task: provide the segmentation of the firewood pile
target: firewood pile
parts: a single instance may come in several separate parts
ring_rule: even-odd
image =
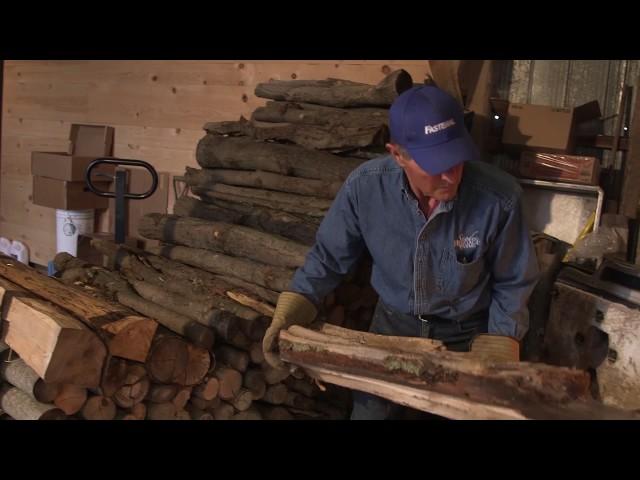
[[[105,256],[105,265],[93,265],[62,252],[54,260],[59,279],[49,278],[4,256],[0,265],[0,288],[3,293],[3,339],[7,344],[0,376],[4,382],[0,397],[0,408],[15,419],[81,418],[86,419],[218,420],[225,419],[347,419],[351,404],[348,390],[316,383],[298,371],[272,369],[263,359],[261,343],[272,316],[279,293],[287,289],[296,268],[302,265],[314,240],[317,229],[347,175],[365,160],[382,154],[388,137],[387,110],[395,97],[413,83],[405,71],[396,71],[374,87],[341,80],[273,82],[258,85],[255,94],[271,100],[248,120],[207,124],[196,154],[200,169],[187,168],[183,179],[190,188],[176,203],[173,215],[148,214],[139,223],[139,233],[147,239],[160,240],[160,245],[142,250],[94,238],[91,245]],[[378,298],[369,283],[371,262],[365,258],[325,300],[319,319],[355,330],[367,330]]]

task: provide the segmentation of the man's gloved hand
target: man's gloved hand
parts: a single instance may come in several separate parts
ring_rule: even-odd
[[[263,350],[266,361],[274,368],[280,368],[284,366],[278,355],[274,351],[278,342],[278,337],[280,330],[285,329],[293,325],[298,325],[302,326],[309,325],[316,318],[317,312],[316,306],[304,296],[294,292],[282,292],[279,297],[271,324],[266,333],[263,340]]]
[[[489,334],[479,334],[473,341],[471,345],[470,352],[480,360],[494,363],[511,362],[518,362],[520,359],[519,342],[512,337]]]

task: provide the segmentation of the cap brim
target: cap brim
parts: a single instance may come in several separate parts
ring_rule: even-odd
[[[446,171],[465,161],[479,160],[480,156],[479,152],[470,135],[465,130],[465,134],[457,138],[438,145],[422,148],[407,148],[407,150],[418,165],[430,175],[437,175]]]

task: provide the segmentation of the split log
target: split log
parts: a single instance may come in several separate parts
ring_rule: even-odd
[[[221,184],[217,184],[208,188],[192,187],[192,192],[206,202],[215,202],[216,200],[273,209],[297,215],[303,215],[321,219],[325,217],[331,205],[331,200],[314,197],[272,191],[254,188],[246,188]]]
[[[217,360],[227,365],[240,372],[244,372],[246,371],[250,361],[249,354],[246,352],[227,345],[219,345],[214,351]]]
[[[275,312],[275,308],[269,304],[262,302],[242,293],[231,291],[227,292],[227,294],[230,298],[239,304],[247,307],[252,310],[268,317],[273,317]],[[246,315],[241,317],[242,318],[247,319]]]
[[[247,389],[241,388],[237,395],[231,400],[231,404],[233,405],[235,409],[242,412],[247,410],[251,407],[253,400],[253,393]]]
[[[324,105],[337,108],[358,107],[388,107],[392,104],[396,97],[413,86],[413,81],[410,74],[404,70],[400,69],[389,74],[375,86],[343,80],[336,79],[318,80],[294,80],[290,81],[272,80],[266,83],[259,83],[256,87],[255,92],[256,96],[276,100]]]
[[[201,382],[209,370],[212,361],[209,352],[201,348],[191,344],[178,337],[168,335],[160,337],[155,341],[146,364],[148,372],[152,380],[158,383],[175,384],[183,386],[192,386]]]
[[[67,415],[74,415],[81,411],[88,398],[88,394],[86,388],[70,384],[65,384],[61,386],[61,390],[54,400],[54,405],[62,410]]]
[[[171,401],[176,395],[178,391],[178,386],[171,384],[166,385],[164,384],[151,384],[147,397],[148,401],[154,403],[166,403]]]
[[[98,395],[97,396],[93,396],[87,400],[82,410],[82,417],[86,420],[114,420],[116,416],[117,411],[115,403],[110,398]]]
[[[226,402],[222,402],[219,406],[214,408],[212,413],[213,413],[215,420],[228,420],[232,418],[235,414],[235,410],[233,406]]]
[[[264,395],[261,399],[261,401],[274,405],[280,405],[284,403],[287,399],[288,391],[287,387],[283,384],[277,384],[275,385],[270,385],[266,390]]]
[[[341,181],[326,181],[294,177],[263,171],[230,170],[224,169],[198,169],[187,167],[185,174],[185,183],[190,186],[211,189],[213,185],[220,184],[256,188],[332,200],[337,194],[342,185]],[[231,223],[238,223],[239,218],[229,215],[228,220],[219,220]]]
[[[250,369],[246,371],[243,377],[243,386],[251,392],[253,400],[259,400],[263,398],[267,389],[267,385],[264,377],[264,373],[260,370],[256,369]]]
[[[93,392],[110,398],[114,396],[119,389],[125,384],[125,380],[129,371],[129,365],[126,360],[119,358],[111,357],[108,363],[105,367],[99,389]]]
[[[150,251],[155,254],[205,270],[213,273],[230,276],[234,276],[242,280],[279,292],[286,290],[290,283],[294,273],[292,269],[263,264],[244,258],[233,257],[215,253],[204,249],[192,248],[180,246],[164,246],[162,247],[151,247]]]
[[[209,378],[205,378],[203,382],[194,388],[193,392],[193,396],[199,398],[203,400],[210,401],[215,399],[218,395],[220,387],[220,384],[218,379],[214,377]]]
[[[102,341],[82,323],[59,307],[41,298],[10,281],[0,278],[0,291],[3,297],[2,319],[5,320],[3,336],[4,340],[40,378],[51,383],[72,383],[88,387],[98,386],[107,351]],[[12,278],[21,277],[24,283],[29,283],[25,280],[36,275],[47,278],[40,274],[14,267],[12,262],[1,260],[0,265],[13,274]]]
[[[52,405],[44,404],[37,401],[28,394],[17,388],[4,386],[6,387],[0,388],[0,408],[11,417],[16,420],[61,420],[65,418],[64,412]]]
[[[275,406],[264,404],[256,404],[255,406],[260,413],[263,419],[266,420],[276,421],[279,420],[294,420],[294,416],[285,408],[280,406]]]
[[[347,109],[323,106],[305,103],[269,101],[264,106],[259,107],[252,113],[252,120],[261,122],[286,123],[325,126],[350,126],[357,125],[363,128],[388,125],[388,109],[380,108],[369,108]]]
[[[349,332],[334,326],[326,326],[330,331],[342,333],[338,336],[293,326],[280,334],[280,354],[283,360],[301,365],[308,373],[328,382],[370,392],[399,403],[453,418],[578,418],[590,410],[595,417],[620,414],[593,404],[590,400],[590,380],[587,372],[541,364],[523,363],[490,364],[479,361],[472,354],[444,351],[434,348],[417,348],[417,344],[430,345],[422,339],[388,337],[360,332]]]
[[[219,366],[214,372],[214,374],[219,381],[219,390],[218,395],[222,400],[229,401],[236,397],[242,386],[242,381],[243,381],[241,373],[231,367]]]
[[[150,382],[145,369],[143,365],[133,365],[128,368],[127,374],[124,379],[123,384],[116,392],[113,396],[114,403],[123,408],[131,408],[141,402],[148,394],[150,387]]]
[[[215,222],[189,217],[179,217],[175,215],[147,214],[141,220],[139,226],[139,233],[146,238],[159,240],[168,243],[177,244],[194,248],[206,249],[239,257],[243,257],[258,261],[268,265],[292,268],[300,267],[304,262],[308,247],[284,238],[249,228],[220,222]]]
[[[118,301],[134,310],[152,318],[172,331],[186,337],[197,345],[207,349],[211,348],[214,342],[214,334],[211,329],[189,318],[166,309],[159,305],[130,292],[118,292],[117,297]]]
[[[277,210],[271,208],[232,202],[215,199],[204,202],[195,198],[183,196],[175,202],[174,213],[181,216],[194,217],[220,222],[233,223],[260,230],[269,233],[282,236],[305,245],[313,245],[319,225],[320,219]]]
[[[274,143],[261,142],[245,137],[225,137],[207,133],[199,142],[196,149],[196,159],[199,165],[204,168],[212,168],[263,171],[275,173],[282,175],[321,180],[333,182],[337,181],[342,182],[362,163],[362,159],[357,159],[342,157],[296,145],[286,145]]]
[[[90,295],[75,288],[64,284],[53,278],[40,274],[33,269],[14,260],[7,260],[4,256],[0,263],[0,275],[10,281],[29,291],[34,292],[39,296],[76,316],[81,321],[99,335],[106,344],[110,354],[136,361],[145,361],[148,352],[158,324],[151,319],[133,315],[127,310],[122,307],[118,308],[117,304],[91,297]]]
[[[208,421],[213,421],[214,417],[212,413],[197,408],[192,405],[188,405],[186,409],[189,413],[191,420]]]
[[[262,416],[258,410],[254,408],[249,408],[248,410],[237,413],[230,418],[230,420],[248,420],[253,421],[258,420],[262,420]]]
[[[192,387],[182,387],[177,393],[175,397],[171,401],[175,406],[177,411],[184,410],[191,397],[192,393]]]

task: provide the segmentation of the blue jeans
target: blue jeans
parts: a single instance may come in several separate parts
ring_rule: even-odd
[[[375,310],[370,329],[371,333],[387,335],[414,337],[425,337],[443,341],[447,349],[454,351],[468,351],[471,341],[476,335],[487,332],[488,326],[488,312],[484,311],[461,322],[455,322],[435,317],[427,317],[425,322],[411,315],[401,314],[393,311],[379,301]],[[414,410],[394,403],[383,398],[359,391],[353,391],[353,409],[350,420],[418,419],[441,418],[436,416]]]

